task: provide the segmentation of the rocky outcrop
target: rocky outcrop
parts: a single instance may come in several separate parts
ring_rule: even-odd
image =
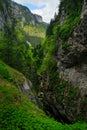
[[[16,77],[15,80],[15,84],[20,91],[25,95],[27,96],[30,101],[32,101],[36,106],[37,104],[37,99],[35,95],[35,93],[33,93],[33,89],[32,91],[33,87],[31,81],[27,79],[24,77],[23,76],[21,80],[23,81],[20,83],[16,80]]]
[[[47,76],[47,72],[44,76],[43,74],[43,80],[41,84],[41,94],[42,98],[41,99],[43,103],[43,108],[47,113],[48,114],[54,117],[59,121],[63,121],[67,123],[69,123],[73,122],[77,120],[83,119],[87,120],[87,77],[87,14],[85,10],[84,11],[83,18],[82,18],[74,29],[72,36],[66,41],[68,45],[64,49],[62,45],[64,41],[62,41],[59,37],[58,42],[58,49],[56,58],[57,64],[57,72],[59,75],[56,84],[51,81],[54,79],[50,79],[48,74]],[[61,26],[63,23],[62,21]]]
[[[4,25],[3,20],[4,19],[1,12],[0,13],[0,31],[3,27],[4,29]]]
[[[70,38],[71,40],[70,46],[65,49],[62,49],[61,45],[58,50],[58,61],[57,65],[58,69],[58,74],[59,72],[60,78],[61,78],[65,81],[69,82],[72,87],[73,85],[73,89],[77,89],[77,91],[75,95],[74,94],[74,99],[71,101],[72,100],[68,98],[69,96],[70,95],[66,95],[68,96],[66,100],[65,102],[69,101],[68,102],[68,104],[64,103],[65,104],[64,107],[68,117],[69,117],[69,120],[74,120],[79,118],[79,116],[85,118],[83,119],[87,119],[87,111],[86,113],[87,105],[87,101],[86,103],[87,97],[87,60],[86,62],[87,56],[87,34],[86,36],[87,30],[87,15],[84,15],[84,17],[80,24],[75,28],[72,38]],[[70,101],[71,102],[71,106],[70,103]],[[66,92],[69,94],[67,91]],[[63,95],[64,96],[65,98],[65,95]],[[70,91],[69,89],[68,91]]]
[[[60,23],[61,27],[66,21],[67,15],[66,15],[64,7],[63,6],[61,10]]]
[[[32,14],[30,10],[26,7],[21,5],[14,2],[11,2],[12,7],[15,17],[19,19],[18,20],[22,21],[24,24],[30,24],[35,25],[43,22],[42,17],[38,15],[34,14]]]
[[[43,21],[42,17],[39,15],[35,15],[35,17],[37,21],[37,22],[42,23]]]
[[[44,22],[43,21],[43,20],[41,16],[31,13],[31,11],[26,7],[16,3],[10,0],[6,1],[1,1],[0,10],[0,29],[1,31],[4,27],[5,22],[11,23],[13,18],[15,18],[16,22],[20,23],[21,21],[21,26],[23,27],[25,25],[36,25]]]
[[[71,87],[72,85],[75,90],[76,87],[77,91],[75,95],[74,94],[74,99],[69,101],[72,102],[72,105],[66,104],[70,106],[71,111],[70,113],[69,109],[65,109],[68,114],[67,114],[70,119],[70,115],[72,119],[73,120],[79,118],[79,116],[80,116],[85,119],[87,119],[87,111],[86,113],[87,105],[87,101],[86,103],[87,97],[87,59],[86,61],[87,57],[87,14],[84,14],[83,19],[81,21],[74,30],[73,35],[71,38],[69,38],[68,42],[70,45],[64,49],[63,50],[61,44],[60,47],[58,49],[58,61],[57,65],[58,69],[58,74],[59,72],[60,78],[61,78],[70,83]],[[71,114],[72,112],[72,117]],[[74,109],[73,107],[74,105]],[[64,106],[65,108],[65,105]]]
[[[62,49],[62,46],[59,47],[58,52],[58,69],[60,73],[61,71],[62,75],[66,75],[63,77],[67,77],[63,79],[66,79],[68,81],[69,79],[70,83],[72,80],[72,84],[75,86],[78,86],[80,88],[85,88],[87,87],[86,83],[87,84],[86,78],[87,74],[86,75],[87,63],[86,59],[87,57],[87,15],[84,15],[84,17],[81,22],[81,23],[77,25],[77,26],[74,30],[73,36],[70,38],[69,38],[68,42],[70,45],[64,49]],[[67,76],[68,74],[68,78]]]
[[[87,15],[87,1],[85,0],[84,1],[84,3],[82,9],[81,18],[83,18],[86,13]]]
[[[3,30],[5,25],[5,22],[8,21],[9,21],[9,25],[11,22],[11,17],[9,13],[10,10],[8,12],[8,5],[10,9],[10,2],[9,0],[7,1],[9,2],[3,1],[1,1],[0,4],[0,30]]]

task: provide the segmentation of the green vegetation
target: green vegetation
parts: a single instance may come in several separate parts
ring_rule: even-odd
[[[66,42],[62,44],[62,49],[68,49],[66,48],[70,46],[71,45],[67,42]]]
[[[40,66],[41,58],[43,52],[40,46],[41,46],[41,40],[44,38],[45,34],[45,29],[42,27],[38,25],[36,26],[24,26],[24,28],[23,29],[17,25],[16,25],[14,29],[12,30],[13,27],[8,24],[5,29],[6,30],[4,34],[4,32],[1,32],[0,41],[0,59],[1,59],[8,64],[13,67],[17,69],[23,73],[32,80],[33,80],[35,76],[36,80],[37,83],[37,78],[36,73],[37,67]],[[30,30],[29,31],[29,32],[26,31]]]
[[[77,93],[77,88],[73,87],[75,88],[71,88],[70,90],[70,94],[69,92],[70,96],[69,95],[70,99],[76,98],[75,97]]]
[[[4,79],[2,78],[9,80],[7,81],[12,81],[13,80],[13,76],[11,71],[8,71],[8,66],[7,66],[2,62],[0,60],[0,78]]]
[[[35,25],[37,26],[33,25],[26,25],[23,27],[24,33],[25,31],[27,41],[33,46],[36,47],[36,46],[41,44],[41,42],[45,36],[45,28],[44,27],[40,25]]]
[[[41,54],[39,54],[39,50],[40,49],[36,50],[38,48],[40,48],[41,44],[41,42],[43,39],[45,35],[45,29],[47,25],[44,23],[43,23],[39,25],[38,24],[34,26],[30,25],[24,25],[24,27],[22,27],[20,19],[14,15],[12,8],[12,7],[9,1],[0,1],[1,2],[2,10],[3,14],[5,14],[5,9],[6,7],[7,15],[3,16],[5,17],[5,21],[3,30],[0,31],[0,59],[1,59],[9,65],[17,69],[23,73],[32,80],[33,79],[31,78],[36,76],[36,67],[39,65],[35,65],[39,62],[40,62],[40,59],[38,55],[41,55]],[[7,6],[5,7],[4,8],[4,3]],[[35,73],[35,76],[31,75]],[[9,22],[9,18],[10,20],[12,22]],[[42,53],[41,50],[40,51]],[[25,10],[25,7],[24,8]]]
[[[57,71],[57,64],[56,60],[58,45],[59,47],[58,42],[59,38],[63,41],[62,48],[65,49],[69,47],[69,43],[67,41],[70,36],[71,36],[73,31],[75,27],[80,21],[80,15],[82,4],[82,0],[77,0],[79,1],[74,0],[68,1],[70,0],[63,0],[65,1],[61,1],[59,13],[55,18],[53,21],[52,19],[48,28],[47,27],[46,38],[43,40],[43,39],[45,35],[45,29],[44,31],[45,24],[43,25],[32,26],[30,25],[26,25],[22,28],[18,26],[22,24],[17,22],[15,18],[15,17],[11,12],[12,12],[11,7],[11,5],[9,10],[8,6],[9,8],[9,2],[7,7],[7,11],[10,17],[11,17],[12,23],[9,23],[9,22],[6,16],[5,18],[5,22],[4,31],[0,32],[0,130],[87,130],[87,123],[82,121],[70,125],[64,124],[62,124],[46,116],[45,113],[28,100],[26,96],[25,96],[20,92],[19,91],[16,85],[22,85],[24,81],[24,75],[33,82],[34,90],[38,93],[40,89],[39,87],[40,85],[41,79],[44,83],[44,77],[49,79],[49,84],[48,89],[55,95],[56,99],[60,102],[65,98],[64,95],[65,92],[68,87],[70,88],[70,84],[59,77],[59,75]],[[64,5],[67,16],[66,23],[62,26],[60,26],[60,22],[59,20],[61,13],[61,9]],[[75,88],[71,88],[68,92],[68,97],[72,100],[76,94],[77,90]],[[3,1],[1,0],[0,3],[0,10],[4,11],[2,5],[1,5]],[[18,70],[16,70],[12,68],[16,68]],[[41,44],[42,39],[43,41]],[[1,61],[2,59],[4,62]],[[4,64],[7,63],[8,65]],[[7,66],[10,65],[11,67]],[[20,72],[16,71],[19,70]],[[86,102],[86,98],[85,101],[83,102]]]
[[[74,100],[78,101],[78,96],[76,89],[71,87],[70,83],[67,82],[63,80],[63,76],[62,74],[60,79],[58,72],[59,71],[57,65],[59,63],[57,57],[58,59],[58,54],[57,50],[60,46],[61,43],[62,45],[62,49],[66,50],[66,49],[72,44],[68,42],[69,37],[72,37],[73,32],[77,24],[78,25],[80,22],[80,17],[82,6],[83,1],[81,0],[75,1],[77,0],[70,0],[72,1],[66,0],[61,0],[59,14],[55,16],[56,17],[52,20],[51,20],[50,24],[47,29],[46,33],[46,37],[42,44],[43,54],[44,55],[43,58],[42,63],[39,69],[38,70],[38,74],[41,78],[41,83],[42,81],[44,85],[45,84],[43,89],[44,93],[45,93],[51,96],[51,94],[52,94],[52,97],[55,98],[54,104],[58,103],[59,105],[64,107],[65,106],[69,107],[69,112],[72,112],[71,108],[72,108],[74,104]],[[60,25],[60,23],[61,11],[64,6],[64,9],[67,16],[66,18],[66,22],[62,25]],[[44,96],[43,101],[44,105],[47,105],[44,103],[46,99]],[[48,99],[47,97],[49,103],[50,102],[52,102],[52,99]],[[65,102],[68,101],[68,104]],[[82,118],[78,118],[79,120]],[[49,105],[50,107],[50,105],[48,102]],[[48,93],[52,93],[50,94]]]
[[[76,26],[80,21],[80,15],[81,13],[83,0],[77,0],[79,1],[74,0],[76,1],[70,0],[72,1],[66,0],[67,1],[63,0],[64,1],[61,0],[59,14],[56,18],[57,24],[61,24],[60,23],[60,18],[62,9],[64,6],[64,10],[67,16],[66,21],[62,26],[59,25],[57,31],[57,35],[64,41],[68,40],[68,38],[72,35],[73,31]]]
[[[58,90],[60,89],[61,91],[61,85],[62,87],[63,85],[65,89],[66,83],[65,81],[65,85],[64,84],[64,82],[61,78],[60,79],[57,71],[57,64],[55,59],[56,59],[57,52],[57,48],[58,48],[60,42],[62,45],[62,49],[67,49],[67,47],[69,47],[71,43],[68,43],[68,38],[72,36],[73,31],[76,26],[80,21],[80,17],[82,6],[83,1],[81,0],[76,1],[76,0],[72,1],[74,0],[68,1],[70,0],[65,0],[61,1],[63,0],[60,1],[59,14],[54,16],[56,17],[52,20],[51,20],[50,24],[47,29],[46,33],[46,37],[42,45],[42,46],[44,53],[44,57],[42,61],[41,67],[38,70],[38,74],[43,75],[48,76],[49,77],[50,89],[51,87],[53,91],[54,90],[58,89],[57,93],[61,92]],[[66,18],[66,22],[61,26],[60,24],[60,20],[62,8],[64,8],[64,10],[67,16]],[[61,83],[62,81],[63,81],[63,83]]]
[[[0,60],[0,79],[2,80],[6,80],[10,82],[15,83],[17,82],[19,84],[23,83],[24,79],[23,80],[24,75],[16,70],[10,67]]]
[[[9,81],[9,78],[3,76],[2,72],[1,74],[1,69],[2,69],[4,73],[4,67],[7,73],[8,72],[10,78],[10,72],[12,76],[13,75],[17,75],[16,78],[17,81],[21,80],[21,79],[23,75],[17,71],[11,68],[4,63],[0,61],[0,130],[34,130],[59,130],[57,129],[62,130],[86,130],[87,128],[87,124],[83,122],[79,122],[72,125],[62,124],[55,121],[53,120],[55,119],[51,119],[46,116],[43,111],[38,108],[28,100],[26,96],[25,96],[20,92],[19,91],[14,84],[12,80]]]

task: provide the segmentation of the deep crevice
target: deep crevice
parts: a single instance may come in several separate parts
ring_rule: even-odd
[[[65,116],[67,115],[61,115],[61,114],[58,110],[54,105],[46,105],[43,110],[45,111],[47,115],[53,118],[57,121],[59,122],[68,124],[72,124],[72,122]]]

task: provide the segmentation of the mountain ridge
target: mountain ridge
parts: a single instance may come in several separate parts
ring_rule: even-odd
[[[21,22],[21,26],[23,27],[25,25],[35,25],[42,24],[42,23],[46,24],[47,23],[43,22],[43,20],[41,16],[36,14],[31,13],[30,9],[29,11],[29,8],[26,7],[13,1],[9,0],[6,4],[5,0],[3,3],[1,0],[1,6],[0,4],[1,8],[0,11],[1,9],[0,16],[0,29],[3,29],[5,21],[5,16],[6,16],[9,18],[7,18],[9,22],[11,22],[12,16],[13,15],[17,21],[17,22]],[[5,13],[7,15],[4,16]],[[4,12],[2,12],[3,9]]]

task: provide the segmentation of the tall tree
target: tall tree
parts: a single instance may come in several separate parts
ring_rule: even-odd
[[[11,65],[12,63],[13,48],[14,44],[13,46],[15,39],[15,35],[16,37],[15,32],[16,21],[13,10],[9,1],[5,0],[6,9],[4,6],[3,10],[5,15],[4,16],[5,21],[4,22],[4,34],[6,45],[6,52],[5,53],[7,57],[6,58],[6,62]]]

